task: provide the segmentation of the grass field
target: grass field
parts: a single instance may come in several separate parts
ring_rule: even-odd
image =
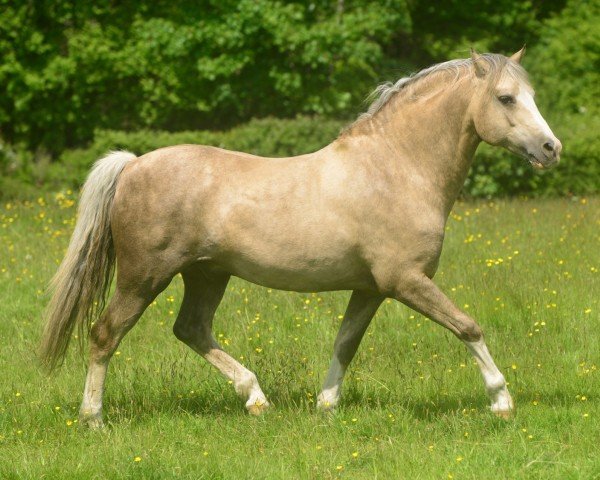
[[[298,294],[267,290],[238,280],[232,281],[215,319],[215,332],[229,352],[255,371],[274,408],[261,418],[250,417],[226,380],[173,336],[171,329],[183,293],[180,277],[148,309],[135,329],[125,338],[110,367],[105,400],[106,429],[94,432],[77,426],[77,412],[84,382],[84,363],[73,345],[64,367],[48,379],[37,369],[35,351],[40,335],[40,315],[47,299],[43,291],[65,249],[74,220],[74,194],[67,193],[30,202],[0,205],[0,479],[69,478],[312,479],[330,478],[375,479],[425,479],[600,478],[600,198],[493,202],[457,205],[451,217],[437,283],[482,325],[495,360],[505,375],[517,407],[516,417],[508,422],[491,416],[479,372],[463,345],[445,330],[395,302],[384,303],[370,328],[347,377],[341,406],[334,415],[317,414],[314,402],[328,365],[334,339],[349,293]]]

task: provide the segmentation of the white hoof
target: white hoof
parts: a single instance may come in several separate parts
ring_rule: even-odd
[[[101,414],[84,414],[80,413],[79,418],[79,424],[87,427],[93,430],[98,430],[104,428],[104,425]]]
[[[270,406],[269,402],[264,398],[258,398],[256,399],[250,399],[246,404],[246,408],[249,414],[256,416],[260,416],[268,410]]]
[[[324,396],[322,392],[317,398],[317,409],[323,412],[330,412],[334,411],[337,406],[339,402],[339,398],[332,398],[325,395]]]
[[[506,419],[513,417],[515,410],[513,401],[506,387],[497,394],[491,406],[491,411],[497,416]]]

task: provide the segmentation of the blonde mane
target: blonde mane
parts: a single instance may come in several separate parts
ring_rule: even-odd
[[[342,130],[341,135],[347,133],[360,123],[374,117],[390,103],[392,99],[403,93],[411,92],[410,98],[416,97],[416,87],[425,87],[425,91],[435,85],[450,85],[454,83],[463,75],[470,75],[473,71],[473,59],[457,59],[439,63],[402,78],[394,83],[387,82],[378,86],[367,98],[371,103],[366,112],[361,114],[354,122]],[[488,67],[488,84],[491,88],[497,83],[503,73],[506,73],[527,82],[527,73],[519,64],[509,61],[505,55],[486,53],[479,56],[486,62]],[[447,83],[447,79],[452,80]]]

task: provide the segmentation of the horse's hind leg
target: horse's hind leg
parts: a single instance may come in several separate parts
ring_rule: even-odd
[[[216,341],[212,333],[212,323],[215,312],[224,294],[229,278],[229,274],[214,273],[197,267],[182,273],[185,287],[184,298],[176,321],[173,328],[175,336],[205,358],[233,383],[236,391],[246,402],[246,407],[251,414],[258,415],[269,406],[268,402],[258,383],[256,376],[224,351]]]
[[[124,285],[125,282],[118,282],[115,292],[106,310],[98,321],[93,326],[90,333],[90,357],[83,398],[79,415],[81,424],[85,424],[93,428],[102,427],[102,404],[105,378],[109,362],[114,352],[125,335],[135,324],[146,308],[169,282],[165,281],[158,286],[143,288],[144,282],[133,285]]]

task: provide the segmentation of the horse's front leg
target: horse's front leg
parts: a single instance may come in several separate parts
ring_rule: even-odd
[[[334,354],[331,361],[328,373],[321,392],[318,396],[317,407],[322,410],[328,411],[336,407],[339,401],[343,379],[348,366],[355,354],[366,330],[384,297],[374,295],[366,292],[354,291],[352,295],[336,338],[334,346]]]
[[[487,392],[491,400],[491,409],[497,416],[509,417],[514,408],[512,399],[507,389],[504,377],[495,364],[487,348],[481,328],[473,319],[457,308],[429,278],[422,274],[416,274],[405,278],[396,285],[396,298],[410,307],[447,328],[459,338],[464,343],[474,356],[482,374]]]

